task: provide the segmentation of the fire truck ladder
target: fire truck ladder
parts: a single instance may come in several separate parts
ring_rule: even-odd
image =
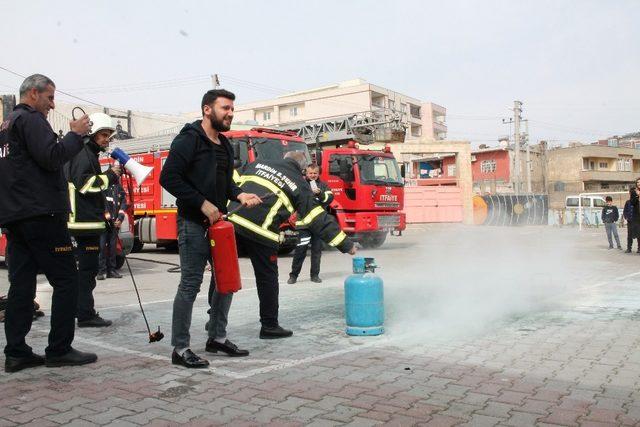
[[[295,131],[300,136],[309,144],[318,143],[322,145],[334,144],[347,140],[353,140],[364,145],[375,143],[403,142],[406,134],[406,129],[402,121],[402,116],[397,112],[390,110],[382,109],[373,111],[368,111],[345,116],[330,117],[322,120],[297,123],[282,126],[282,128]]]

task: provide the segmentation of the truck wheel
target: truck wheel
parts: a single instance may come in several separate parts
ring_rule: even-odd
[[[387,231],[377,232],[371,233],[362,239],[361,243],[362,243],[363,247],[368,249],[380,247],[385,241],[388,233]]]
[[[126,258],[122,255],[116,255],[116,269],[120,269],[124,265],[125,259]]]
[[[131,252],[134,253],[141,252],[142,249],[144,245],[136,236],[133,241],[133,244]]]

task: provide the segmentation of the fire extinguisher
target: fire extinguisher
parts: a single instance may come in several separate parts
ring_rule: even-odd
[[[208,228],[208,235],[210,242],[214,273],[217,291],[222,294],[234,293],[241,289],[241,282],[234,227],[230,222],[221,219]]]
[[[208,235],[210,242],[212,259],[217,291],[222,294],[234,293],[241,289],[241,280],[238,257],[234,226],[231,222],[225,221],[229,216],[240,210],[244,206],[240,205],[221,217],[218,221],[208,227]],[[258,197],[262,200],[265,200],[275,196],[273,193],[267,193]]]

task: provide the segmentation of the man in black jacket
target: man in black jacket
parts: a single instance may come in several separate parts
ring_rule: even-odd
[[[619,218],[619,213],[617,207],[612,204],[612,197],[607,195],[605,199],[606,205],[602,211],[601,218],[605,226],[606,233],[609,245],[609,249],[613,249],[612,233],[615,238],[616,243],[618,249],[621,249],[621,246],[616,224]]]
[[[193,304],[200,289],[207,260],[211,262],[210,245],[207,235],[208,225],[217,222],[226,211],[228,200],[233,200],[248,206],[254,206],[262,202],[256,195],[243,192],[233,181],[233,150],[227,138],[221,133],[230,129],[233,117],[235,94],[219,89],[206,92],[201,103],[203,119],[185,125],[173,141],[160,177],[160,184],[177,199],[178,213],[178,236],[181,276],[173,306],[172,329],[172,363],[191,368],[202,368],[208,366],[208,361],[197,356],[190,348],[190,330]],[[250,352],[240,349],[226,338],[227,318],[233,294],[220,294],[213,290],[210,302],[211,307],[206,350],[212,352],[222,351],[230,356],[246,356]]]
[[[260,305],[260,319],[261,323],[260,338],[269,339],[289,337],[294,332],[281,327],[278,322],[279,294],[277,252],[281,239],[279,228],[282,223],[286,222],[293,212],[297,212],[299,223],[309,228],[310,232],[318,236],[324,241],[344,253],[356,254],[355,244],[340,229],[336,222],[317,201],[315,196],[303,175],[307,161],[304,153],[292,151],[285,154],[284,160],[258,160],[251,164],[240,178],[240,186],[242,190],[262,194],[266,192],[273,197],[263,198],[264,203],[254,209],[241,209],[236,213],[229,216],[229,220],[235,224],[238,244],[249,254],[255,274]],[[233,209],[238,205],[232,202],[229,209]]]
[[[302,224],[296,224],[296,228],[299,232],[300,241],[295,250],[292,263],[292,269],[289,275],[288,284],[295,284],[299,275],[306,256],[309,245],[311,245],[311,270],[310,268],[311,281],[318,283],[322,282],[319,276],[320,270],[320,266],[323,243],[320,237],[311,233],[306,225]],[[319,166],[316,164],[310,164],[306,170],[306,179],[316,199],[324,209],[327,209],[334,197],[332,192],[326,183],[319,180]]]
[[[82,136],[89,131],[89,120],[86,115],[69,123],[71,131],[58,142],[57,135],[45,118],[54,106],[55,86],[52,80],[38,73],[26,78],[20,88],[20,102],[0,128],[0,226],[9,229],[8,241],[11,258],[9,273],[10,284],[4,325],[6,338],[5,355],[5,372],[13,372],[37,365],[57,366],[78,365],[96,362],[97,356],[92,353],[83,353],[72,348],[78,291],[77,271],[67,224],[67,217],[70,210],[66,181],[61,167],[83,148]],[[32,325],[33,302],[36,292],[36,277],[39,270],[43,271],[53,288],[51,311],[51,326],[44,358],[32,352],[25,339]]]
[[[109,186],[118,182],[121,171],[120,165],[114,165],[103,173],[98,160],[99,154],[108,148],[109,141],[115,130],[111,117],[103,113],[95,113],[90,116],[92,128],[89,140],[82,151],[75,156],[65,167],[65,174],[69,183],[69,195],[72,212],[69,218],[68,227],[77,244],[76,253],[78,264],[79,287],[77,317],[79,327],[107,327],[113,323],[109,320],[103,319],[95,310],[93,291],[96,286],[96,278],[99,268],[100,236],[110,224],[110,218],[106,215],[107,211],[105,193]]]

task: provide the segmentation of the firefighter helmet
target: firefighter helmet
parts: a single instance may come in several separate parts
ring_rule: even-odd
[[[90,135],[94,135],[100,131],[106,129],[110,130],[112,136],[116,129],[110,116],[104,113],[94,113],[89,116],[91,127]]]

